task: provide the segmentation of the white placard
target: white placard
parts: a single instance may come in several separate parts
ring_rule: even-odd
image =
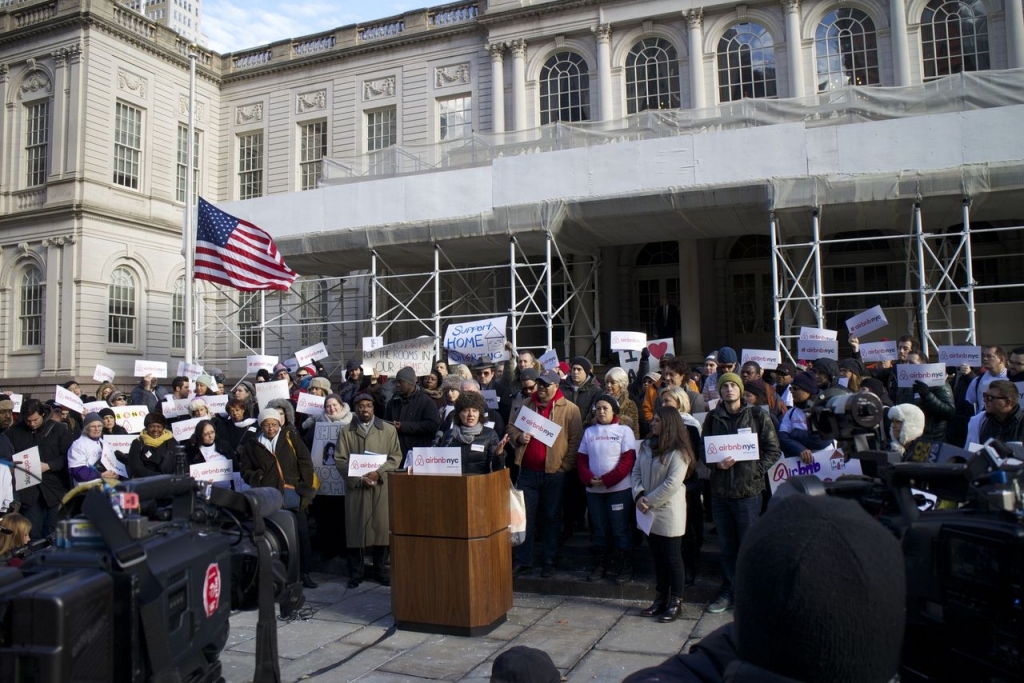
[[[384,346],[384,341],[382,336],[362,337],[362,350],[365,352],[373,351]]]
[[[323,414],[324,410],[325,397],[319,396],[305,392],[301,392],[298,396],[296,408],[296,412],[310,416],[317,417]]]
[[[278,356],[264,355],[248,355],[246,359],[246,374],[256,374],[263,368],[270,372],[274,366],[278,364]]]
[[[930,386],[942,386],[946,379],[946,363],[931,363],[929,364],[899,364],[895,366],[899,388],[909,388],[917,381],[921,381]]]
[[[538,359],[544,370],[556,369],[559,364],[559,360],[557,351],[553,349],[549,349],[542,355]]]
[[[55,385],[55,402],[59,405],[74,411],[82,415],[84,410],[82,399],[69,390],[59,385]]]
[[[878,362],[898,360],[897,341],[889,341],[869,343],[862,343],[859,347],[862,361],[867,362]]]
[[[110,435],[104,434],[102,438],[105,449],[109,449],[113,455],[114,451],[119,451],[124,454],[129,454],[132,443],[139,438],[134,435]]]
[[[443,345],[447,352],[449,362],[471,365],[481,360],[498,361],[508,360],[510,356],[505,346],[506,339],[507,315],[488,319],[450,324],[445,333]]]
[[[717,399],[712,399],[706,402],[706,407],[708,412],[713,411],[719,404],[721,400],[720,398],[715,398]]]
[[[173,399],[172,395],[168,395],[164,402],[161,403],[162,414],[167,418],[171,418],[189,415],[189,407],[192,399],[188,398],[182,399]]]
[[[628,373],[633,372],[634,376],[638,373],[639,369],[640,358],[641,352],[631,351],[619,351],[617,353],[619,361],[619,367]]]
[[[877,305],[846,320],[846,324],[850,336],[859,337],[872,332],[886,326],[888,322],[884,313],[880,305]]]
[[[177,368],[177,376],[186,376],[189,380],[194,381],[199,377],[204,374],[204,368],[200,365],[196,363],[190,364],[179,360]]]
[[[826,482],[832,481],[843,475],[862,475],[861,462],[855,458],[845,461],[842,451],[830,448],[812,453],[812,463],[804,464],[799,457],[791,457],[781,458],[768,471],[771,493],[775,493],[779,486],[791,477],[809,475],[813,475]]]
[[[297,361],[294,357],[290,357],[283,360],[282,362],[288,369],[290,373],[294,374],[298,370],[299,366]]]
[[[329,353],[326,348],[324,342],[319,343],[296,352],[295,358],[299,366],[306,366],[311,364],[315,361],[321,360],[328,357]]]
[[[552,447],[562,429],[560,425],[523,406],[520,411],[514,424],[515,427],[539,440],[548,447]]]
[[[610,338],[610,349],[614,351],[625,350],[642,351],[647,345],[647,337],[646,333],[626,331],[612,331]]]
[[[142,377],[151,376],[155,378],[168,378],[168,372],[167,363],[162,361],[136,360],[134,366],[134,377]]]
[[[93,380],[99,382],[113,382],[115,375],[115,371],[103,365],[97,364],[94,371]]]
[[[779,352],[773,350],[743,349],[741,357],[741,367],[748,362],[755,362],[763,369],[775,370],[781,361]]]
[[[145,427],[145,418],[149,411],[146,406],[136,406],[117,406],[112,408],[115,414],[115,419],[117,424],[122,427],[130,434],[139,434]]]
[[[266,408],[268,402],[275,399],[282,399],[287,400],[290,398],[288,385],[286,380],[274,380],[276,381],[257,383],[255,386],[257,402],[260,410]]]
[[[314,468],[322,482],[317,496],[345,496],[345,485],[344,478],[336,465],[335,458],[335,451],[340,432],[343,427],[342,423],[317,421],[314,425],[314,436],[310,453]]]
[[[226,404],[230,400],[230,396],[222,394],[218,394],[216,395],[209,395],[202,397],[206,403],[210,413],[220,415],[227,415]]]
[[[348,477],[362,477],[378,470],[387,461],[387,454],[382,454],[365,453],[361,454],[350,454],[348,464]]]
[[[800,340],[825,341],[833,341],[837,340],[837,331],[819,328],[800,327]]]
[[[671,337],[663,339],[649,340],[646,346],[650,354],[654,359],[659,360],[666,354],[670,354],[675,355],[674,350],[674,341]]]
[[[819,358],[825,358],[838,360],[838,343],[835,339],[831,340],[808,340],[802,339],[798,341],[798,360],[815,360]]]
[[[176,422],[171,425],[173,435],[174,439],[180,442],[186,441],[192,437],[199,422],[209,419],[204,417],[202,418],[193,418]]]
[[[91,401],[83,404],[83,410],[82,414],[83,416],[89,413],[95,412],[96,413],[105,408],[109,407],[108,402],[101,400]]]
[[[127,479],[129,476],[126,466],[115,457],[114,451],[119,449],[123,453],[127,453],[128,449],[113,448],[108,442],[106,437],[103,438],[103,449],[101,457],[101,463],[106,470],[115,472],[121,477]]]
[[[836,381],[838,386],[845,388],[849,388],[849,377],[839,377]],[[769,406],[761,406],[766,408]]]
[[[20,469],[14,469],[13,474],[15,485],[15,490],[22,490],[39,484],[42,476],[42,471],[38,446],[34,446],[26,450],[14,454],[13,461]]]
[[[21,394],[12,393],[8,395],[12,401],[13,405],[12,412],[16,414],[20,413],[23,400],[23,395]]]
[[[636,511],[636,515],[637,527],[646,535],[650,535],[654,519],[654,515],[649,511],[646,513],[641,513],[639,509],[635,507]]]
[[[494,410],[498,409],[500,400],[495,390],[481,390],[481,393],[485,399],[486,404],[488,409]]]
[[[434,340],[430,337],[420,337],[415,339],[389,344],[370,352],[364,352],[362,366],[366,374],[371,374],[375,370],[380,374],[392,377],[403,367],[408,366],[412,367],[417,376],[423,376],[429,374],[433,368],[434,348]]]
[[[460,476],[462,472],[462,453],[460,448],[418,448],[413,448],[412,459],[412,471],[417,475],[437,475]]]
[[[223,457],[218,457],[204,463],[190,465],[189,473],[192,478],[198,481],[208,482],[231,481],[233,478],[233,464],[231,460]]]
[[[939,350],[938,361],[948,366],[958,366],[966,364],[972,367],[979,367],[981,364],[981,346],[964,346],[955,345],[951,346],[939,346]]]
[[[751,433],[744,433],[704,437],[705,455],[706,462],[710,464],[723,461],[726,457],[730,457],[737,461],[750,460],[759,460],[759,452],[757,434]]]

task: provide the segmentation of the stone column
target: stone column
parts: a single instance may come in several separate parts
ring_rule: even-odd
[[[703,33],[702,29],[703,17],[702,8],[688,10],[684,15],[688,28],[689,72],[691,105],[692,109],[702,109],[706,107],[706,97],[704,76],[703,51]]]
[[[497,133],[504,133],[505,127],[504,66],[503,57],[506,47],[504,43],[489,44],[487,49],[491,59],[491,86],[492,108],[492,132]]]
[[[1008,63],[1010,68],[1024,68],[1024,7],[1022,7],[1022,0],[1005,0],[1004,8],[1007,36]]]
[[[60,177],[68,170],[64,168],[66,142],[65,134],[67,125],[65,113],[67,109],[66,99],[70,91],[69,69],[67,65],[68,55],[68,48],[60,48],[52,53],[55,64],[55,76],[53,85],[50,163],[48,169],[48,176]]]
[[[43,239],[40,246],[45,252],[45,276],[43,342],[43,367],[42,372],[44,376],[54,376],[58,374],[58,369],[60,350],[60,328],[68,326],[61,319],[62,314],[61,295],[63,280],[62,250],[63,240]],[[23,251],[27,251],[27,245],[19,245]]]
[[[894,83],[897,86],[911,86],[911,72],[905,0],[890,0],[890,12]]]
[[[613,118],[612,109],[612,81],[610,47],[611,26],[607,24],[600,24],[593,29],[597,43],[597,59],[599,90],[600,94],[598,118],[604,122]]]
[[[513,129],[518,131],[526,128],[526,84],[525,65],[526,41],[522,39],[517,39],[508,44],[513,57],[512,77],[513,111]]]
[[[61,248],[61,274],[60,291],[61,301],[60,316],[61,326],[58,362],[58,374],[75,376],[77,371],[78,348],[74,341],[78,323],[78,309],[75,304],[78,286],[75,281],[76,263],[76,238],[72,235],[54,238],[54,242]]]
[[[786,45],[787,59],[789,63],[789,83],[790,97],[801,97],[805,96],[804,85],[804,67],[802,49],[802,42],[800,30],[800,0],[781,0],[785,17],[786,35]]]
[[[703,358],[704,353],[701,342],[701,266],[697,240],[679,241],[679,298],[678,305],[681,320],[678,342],[675,353],[689,361],[695,361]]]

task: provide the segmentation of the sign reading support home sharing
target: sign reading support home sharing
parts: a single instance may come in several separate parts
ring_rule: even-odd
[[[507,315],[483,320],[456,323],[449,325],[446,331],[443,345],[447,352],[449,363],[464,363],[470,365],[482,360],[491,361],[509,360],[509,353],[505,348],[507,321]]]
[[[419,447],[413,448],[412,459],[412,470],[415,475],[435,475],[458,476],[462,475],[462,453],[460,448],[430,448]]]
[[[561,431],[561,426],[523,405],[514,424],[515,427],[537,439],[547,446],[552,447]]]
[[[709,436],[704,438],[706,463],[719,463],[729,456],[737,461],[746,460],[759,460],[759,451],[757,435],[753,433],[745,433],[716,436]]]
[[[913,386],[914,382],[920,381],[929,386],[942,386],[946,380],[946,363],[932,363],[930,364],[902,364],[896,365],[896,371],[899,388],[908,388]]]

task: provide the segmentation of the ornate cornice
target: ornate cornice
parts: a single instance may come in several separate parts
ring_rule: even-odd
[[[683,16],[689,29],[696,29],[701,30],[703,26],[703,8],[697,8],[695,9],[690,9],[683,13]]]

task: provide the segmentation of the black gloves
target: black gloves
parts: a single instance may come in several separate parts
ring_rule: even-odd
[[[915,393],[922,397],[922,398],[929,395],[931,391],[931,387],[921,381],[915,381],[912,387]]]

